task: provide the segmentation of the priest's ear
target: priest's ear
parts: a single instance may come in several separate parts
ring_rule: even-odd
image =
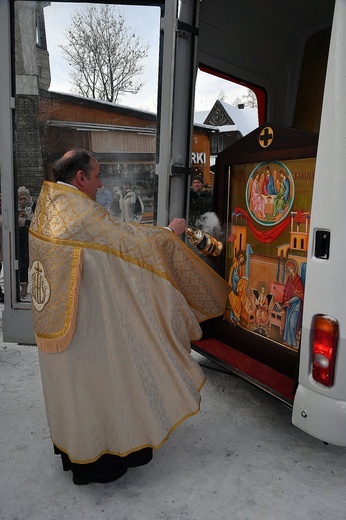
[[[76,176],[75,178],[77,186],[81,188],[84,186],[87,179],[87,177],[84,171],[80,169],[76,172]]]

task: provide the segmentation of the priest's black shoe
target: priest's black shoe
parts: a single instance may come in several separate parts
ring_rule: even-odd
[[[92,482],[101,483],[108,483],[116,480],[125,474],[127,470],[127,466],[117,461],[110,455],[104,455],[95,462],[87,464],[78,464],[72,463],[73,482],[77,485],[86,485]]]
[[[144,448],[135,452],[133,452],[126,456],[122,458],[122,462],[128,467],[135,467],[142,466],[147,464],[152,460],[153,456],[153,449],[149,447],[148,448]]]
[[[63,452],[58,448],[54,444],[54,453],[57,455],[61,455],[62,464],[63,468],[64,471],[68,471],[72,469],[71,463],[69,458],[67,454]]]

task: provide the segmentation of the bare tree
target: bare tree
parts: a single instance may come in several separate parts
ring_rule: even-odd
[[[239,96],[233,100],[232,105],[238,107],[239,105],[243,105],[245,107],[255,108],[258,106],[257,99],[257,98],[254,92],[250,89],[248,89],[246,95],[242,95],[242,100]]]
[[[236,97],[231,104],[236,107],[241,104],[243,103],[243,102],[240,97]]]
[[[59,46],[63,49],[63,54],[73,69],[71,77],[75,92],[83,96],[113,102],[118,102],[122,94],[129,93],[136,94],[144,84],[133,79],[142,73],[143,67],[140,62],[147,57],[149,46],[143,43],[126,24],[124,17],[116,14],[112,6],[105,4],[89,6],[74,15],[70,26],[65,34],[68,44]]]
[[[257,98],[254,92],[250,89],[248,89],[247,92],[247,94],[242,96],[244,105],[246,107],[256,108],[258,106],[257,99]]]
[[[226,99],[226,95],[223,89],[222,90],[221,88],[218,96],[218,100],[223,101],[227,100]]]

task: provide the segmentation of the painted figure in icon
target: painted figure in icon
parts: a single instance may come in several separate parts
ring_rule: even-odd
[[[230,270],[229,277],[229,284],[232,289],[229,295],[229,300],[231,309],[230,313],[230,317],[234,324],[240,323],[240,318],[242,307],[245,303],[247,299],[247,293],[248,281],[247,277],[243,275],[243,270],[247,259],[245,251],[239,250],[236,255],[236,259]]]
[[[257,170],[254,175],[251,185],[250,192],[250,207],[253,212],[257,217],[261,219],[265,219],[265,202],[261,194],[260,179],[260,175],[261,175],[259,170]]]
[[[287,260],[285,268],[287,275],[287,279],[284,292],[283,301],[283,307],[286,311],[285,322],[283,334],[283,338],[284,342],[291,346],[298,347],[299,345],[299,340],[301,325],[303,301],[304,297],[304,290],[303,283],[298,273],[298,264],[293,260]]]
[[[262,193],[265,195],[276,195],[277,191],[275,185],[274,177],[269,166],[266,166],[265,171],[265,176],[262,189]]]
[[[264,335],[265,333],[269,318],[269,308],[268,285],[264,282],[260,282],[258,285],[257,291],[253,290],[255,298],[255,304],[256,308],[255,313],[255,323],[257,327],[256,331]]]
[[[281,169],[278,174],[278,180],[280,188],[274,202],[272,220],[275,220],[278,213],[283,213],[288,203],[290,192],[290,184],[285,171]]]

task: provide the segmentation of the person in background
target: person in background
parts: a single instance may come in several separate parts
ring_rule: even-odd
[[[123,198],[123,193],[121,187],[122,186],[114,186],[112,190],[113,201],[109,210],[111,216],[116,218],[117,221],[123,221],[122,216],[121,201]]]
[[[92,482],[110,482],[119,478],[130,468],[148,463],[153,455],[153,450],[161,447],[181,422],[200,410],[200,394],[205,378],[200,366],[190,354],[190,342],[201,337],[200,321],[223,314],[230,287],[177,237],[185,231],[186,221],[177,217],[165,228],[117,221],[100,205],[95,203],[97,190],[101,187],[99,165],[94,155],[86,150],[76,149],[67,152],[55,164],[53,170],[57,183],[44,181],[30,229],[30,270],[32,309],[48,423],[55,453],[61,455],[64,471],[72,470],[74,483],[80,485]]]
[[[104,207],[109,210],[113,201],[113,197],[111,192],[104,186],[103,185],[98,189],[96,197],[96,202],[100,204]]]
[[[212,192],[203,185],[203,178],[201,172],[197,169],[197,175],[194,175],[192,179],[192,185],[190,189],[190,195],[189,218],[189,226],[194,227],[198,224],[198,219],[204,214],[212,209],[213,197]]]
[[[113,187],[114,201],[110,210],[112,215],[116,216],[119,222],[132,222],[139,223],[141,222],[144,210],[144,205],[137,191],[132,186],[132,182],[127,181],[120,187]]]
[[[18,189],[18,224],[19,228],[18,232],[19,248],[19,265],[20,287],[20,298],[23,299],[27,296],[28,284],[29,254],[28,232],[33,215],[34,205],[32,198],[28,189],[24,186],[20,186]]]
[[[123,213],[125,222],[133,222],[140,223],[143,215],[144,209],[144,205],[136,189],[131,185],[133,184],[129,183],[124,187],[123,206]]]

